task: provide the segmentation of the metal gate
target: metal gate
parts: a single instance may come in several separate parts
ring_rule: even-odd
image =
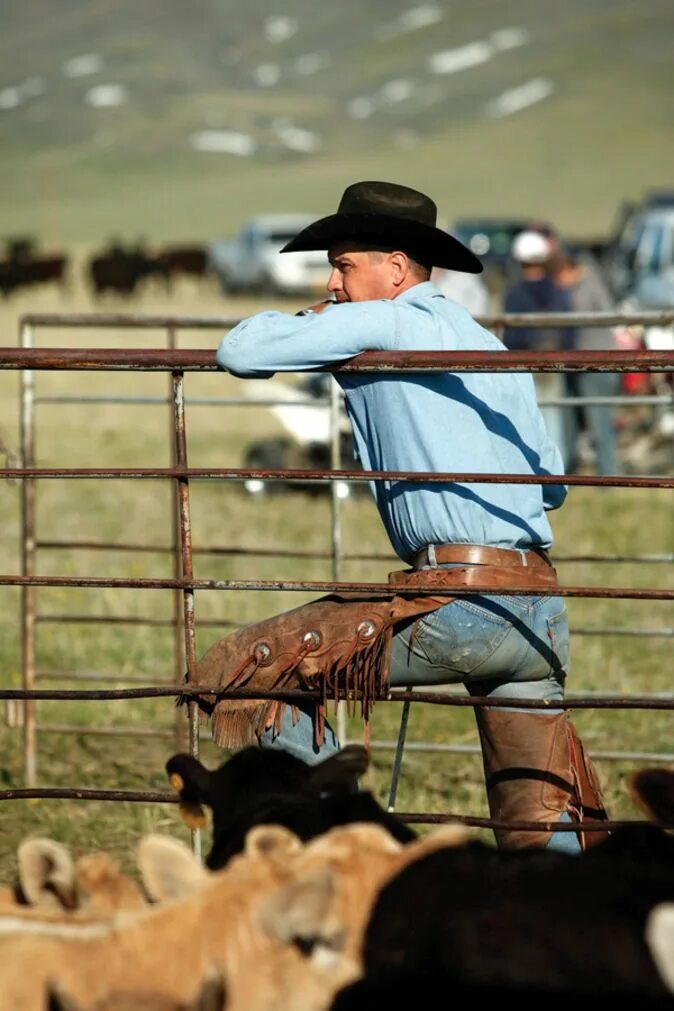
[[[23,704],[25,789],[0,791],[0,799],[30,796],[72,797],[116,800],[173,801],[169,793],[37,788],[37,738],[36,703],[38,699],[103,699],[169,697],[186,692],[180,684],[185,667],[192,674],[195,664],[195,590],[374,591],[387,584],[349,583],[342,580],[342,564],[348,557],[342,550],[340,500],[336,490],[338,480],[355,482],[390,479],[445,482],[504,483],[558,483],[558,478],[520,475],[371,473],[339,470],[339,401],[335,383],[330,394],[331,470],[300,471],[235,468],[189,468],[185,416],[185,372],[216,371],[213,352],[177,348],[180,328],[224,330],[238,322],[232,318],[40,315],[22,319],[19,349],[0,350],[0,368],[21,370],[21,468],[0,469],[0,477],[21,478],[22,575],[0,575],[0,584],[22,587],[22,690],[0,690],[0,698]],[[173,617],[161,623],[173,628],[174,684],[139,688],[59,691],[37,687],[37,681],[58,675],[36,669],[37,595],[40,586],[165,588],[175,590]],[[331,580],[326,582],[258,580],[205,580],[194,577],[193,561],[195,553],[260,553],[259,549],[236,546],[193,546],[189,491],[191,479],[237,481],[252,479],[303,482],[331,482]],[[37,468],[34,459],[35,409],[40,400],[34,385],[34,370],[164,371],[170,378],[169,396],[152,401],[170,406],[172,466],[167,468]],[[95,478],[168,479],[175,493],[171,537],[164,550],[174,557],[173,579],[140,579],[37,575],[37,550],[62,547],[92,547],[92,542],[40,541],[36,527],[36,481],[55,478]],[[489,352],[415,352],[365,353],[338,370],[348,372],[521,371],[546,372],[674,372],[674,351],[612,352],[507,352],[495,358]],[[41,349],[33,347],[35,327],[112,327],[125,332],[160,327],[166,331],[166,350]],[[496,331],[506,325],[669,324],[674,313],[608,314],[494,316],[481,321]],[[411,700],[449,706],[480,705],[486,701],[446,692],[391,691],[383,701],[404,702],[398,742],[373,742],[373,747],[396,747],[389,804],[393,807],[404,744],[406,720]],[[674,696],[594,696],[567,698],[565,708],[640,708],[668,710],[674,708]],[[592,587],[564,587],[553,592],[563,596],[655,600],[674,600],[674,590]],[[574,485],[672,489],[674,478],[567,476],[563,483]],[[587,560],[603,563],[618,561],[672,563],[674,554],[555,556],[555,562]],[[189,742],[192,755],[200,752],[196,705],[190,704]],[[649,629],[586,628],[580,634],[652,635]],[[674,761],[674,755],[614,752],[595,757],[637,758],[653,761]],[[412,822],[456,821],[459,816],[409,812],[401,816]],[[93,546],[106,550],[139,550],[139,545],[98,541]],[[250,401],[222,398],[189,402],[250,407]],[[459,745],[415,744],[409,748],[466,751]],[[639,403],[672,403],[672,396],[639,398]],[[458,820],[494,828],[495,821],[467,817]],[[101,403],[101,397],[51,398],[46,399]],[[95,680],[96,676],[72,674],[72,680]],[[252,693],[229,691],[221,693],[243,698]],[[112,398],[119,403],[139,402],[137,398]],[[280,692],[269,697],[291,698],[293,693]],[[466,593],[490,592],[488,585]],[[674,635],[674,629],[663,629],[659,634]],[[521,699],[510,704],[527,708]],[[50,620],[74,620],[63,615]]]

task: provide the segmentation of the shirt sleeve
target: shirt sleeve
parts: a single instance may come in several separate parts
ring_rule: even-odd
[[[348,359],[366,350],[393,350],[397,348],[399,330],[396,310],[391,299],[330,305],[320,313],[299,316],[273,311],[263,312],[242,321],[222,339],[216,353],[218,367],[243,378],[266,378],[278,371],[318,368]]]

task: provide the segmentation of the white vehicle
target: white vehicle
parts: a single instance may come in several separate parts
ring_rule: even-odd
[[[674,304],[674,202],[670,207],[662,206],[636,211],[627,221],[618,239],[609,250],[606,257],[606,266],[608,279],[617,297],[633,299],[642,309],[671,308]]]
[[[209,264],[225,293],[255,291],[289,295],[325,295],[329,271],[326,252],[322,250],[281,254],[280,249],[301,230],[317,219],[316,215],[299,214],[260,215],[247,223],[236,238],[215,242],[209,250]]]

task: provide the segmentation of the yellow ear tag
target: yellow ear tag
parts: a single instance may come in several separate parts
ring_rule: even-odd
[[[189,828],[194,829],[205,828],[207,823],[206,815],[201,805],[197,803],[187,802],[181,802],[179,808],[182,819]]]
[[[184,782],[181,776],[177,773],[172,773],[169,777],[169,783],[177,792],[181,792],[184,786]]]

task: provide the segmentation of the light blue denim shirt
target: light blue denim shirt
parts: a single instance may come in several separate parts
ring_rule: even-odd
[[[537,474],[564,474],[560,453],[548,436],[537,404],[532,375],[515,373],[446,373],[334,375],[344,391],[358,458],[365,470]],[[444,297],[430,281],[413,286],[394,299],[336,304],[315,315],[296,316],[274,311],[263,312],[241,322],[223,338],[216,353],[219,367],[242,377],[263,378],[275,373],[334,364],[367,350],[504,351],[504,344],[478,324],[462,306]],[[553,536],[544,510],[560,507],[566,495],[565,485],[450,484],[371,481],[372,491],[395,552],[405,561],[427,544],[472,543],[506,547],[551,546]]]

